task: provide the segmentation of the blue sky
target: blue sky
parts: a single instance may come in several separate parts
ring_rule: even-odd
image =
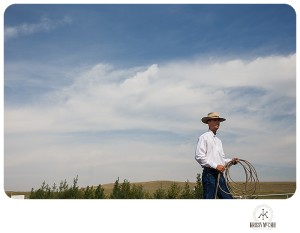
[[[5,57],[6,61],[23,59],[46,61],[54,64],[63,62],[69,65],[94,62],[98,61],[120,65],[134,66],[167,61],[170,60],[197,57],[205,55],[221,56],[239,56],[248,57],[265,56],[270,54],[292,54],[295,50],[295,15],[292,8],[286,5],[199,5],[61,5],[12,5],[5,11],[5,25],[7,33],[11,27],[19,29],[17,34],[6,33]]]
[[[193,157],[198,137],[208,128],[201,122],[201,118],[211,111],[217,111],[228,120],[222,124],[219,134],[228,157],[236,156],[247,160],[255,166],[261,181],[296,181],[296,18],[294,9],[287,5],[133,5],[15,5],[7,8],[4,17],[4,171],[4,185],[6,190],[28,190],[39,187],[44,180],[49,184],[57,183],[65,179],[71,181],[78,174],[80,186],[112,183],[119,177],[133,182],[138,181],[167,180],[194,181],[201,169]]]

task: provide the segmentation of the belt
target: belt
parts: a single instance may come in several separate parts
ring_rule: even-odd
[[[216,172],[217,170],[213,168],[209,167],[204,167],[203,169],[207,171],[209,171]]]

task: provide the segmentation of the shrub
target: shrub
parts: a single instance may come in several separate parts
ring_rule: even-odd
[[[100,185],[102,184],[99,184],[96,189],[95,192],[94,198],[97,199],[102,199],[106,198],[104,191],[104,188]]]
[[[169,187],[169,189],[167,191],[167,199],[178,199],[181,191],[181,187],[178,184],[174,183]]]
[[[130,191],[130,198],[133,199],[144,199],[147,195],[145,191],[144,190],[142,185],[139,185],[133,184]]]
[[[94,199],[95,197],[95,193],[93,189],[93,186],[89,187],[90,186],[87,186],[84,192],[84,197],[83,195],[84,199]]]
[[[167,197],[166,191],[162,188],[162,186],[154,192],[153,197],[155,199],[166,199]]]
[[[203,197],[203,189],[201,180],[201,176],[198,172],[197,176],[196,185],[194,190],[194,194],[196,199],[202,199]]]
[[[180,196],[181,199],[193,199],[195,198],[195,194],[193,190],[191,190],[189,183],[189,181],[186,181],[185,184],[184,188]]]
[[[119,184],[119,176],[118,179],[115,181],[112,193],[110,195],[110,199],[119,199],[121,195],[120,192],[121,194],[121,188]]]
[[[110,195],[106,196],[103,188],[100,183],[96,189],[92,186],[88,186],[84,189],[79,189],[78,184],[78,175],[73,180],[73,185],[69,186],[66,180],[60,182],[59,188],[55,184],[51,187],[44,181],[39,189],[34,191],[33,187],[29,196],[30,199],[102,199],[106,198],[115,199],[148,199],[152,198],[157,199],[187,199],[202,198],[203,194],[201,179],[200,174],[197,174],[197,181],[193,191],[190,187],[189,181],[185,181],[185,185],[182,189],[177,183],[172,183],[172,185],[166,190],[161,187],[156,190],[152,196],[149,192],[145,191],[143,186],[135,184],[131,185],[129,181],[125,179],[121,185],[119,181],[119,178],[115,181],[113,189]]]

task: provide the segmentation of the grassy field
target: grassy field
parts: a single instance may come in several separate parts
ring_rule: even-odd
[[[296,189],[296,182],[261,182],[259,183],[259,187],[257,190],[256,195],[277,194],[295,193]],[[185,182],[166,181],[150,181],[148,182],[143,182],[129,183],[131,184],[142,185],[145,191],[150,192],[148,193],[153,194],[157,189],[161,188],[167,190],[174,182],[183,188],[185,184]],[[287,197],[286,195],[275,195],[273,196],[260,196],[257,198],[264,199],[286,199]],[[114,183],[110,183],[112,184],[103,184],[102,186],[104,189],[106,194],[110,194],[113,189]],[[27,197],[29,196],[30,192],[18,192],[6,191],[6,192],[9,197],[11,194],[16,195],[24,195]],[[197,184],[193,182],[190,182],[189,184],[191,188],[195,186]],[[289,197],[293,195],[289,195],[288,197]],[[94,187],[97,186],[96,184]]]
[[[296,182],[260,182],[259,184],[259,188],[257,188],[256,195],[276,194],[295,193],[296,189]],[[151,194],[153,194],[157,189],[162,188],[166,190],[167,189],[174,183],[176,183],[183,188],[185,184],[185,182],[163,181],[151,181],[149,182],[143,182],[131,183],[133,184],[142,185],[146,191],[147,191]],[[101,186],[105,189],[105,191],[108,195],[112,190],[114,185],[113,183],[111,184],[106,184]],[[286,195],[274,195],[276,196],[271,196],[267,197],[267,196],[260,197],[258,198],[267,199],[273,198],[278,199],[286,199]],[[189,184],[191,188],[197,185],[195,182],[190,182]],[[289,197],[291,196],[290,194]]]
[[[257,195],[276,194],[289,193],[295,193],[296,191],[296,182],[260,182],[260,188],[257,192]],[[264,196],[258,198],[267,199],[271,199],[269,198],[276,199],[283,199],[287,197],[285,196],[279,196],[276,195],[268,197]],[[293,196],[291,195],[287,196],[289,197]]]

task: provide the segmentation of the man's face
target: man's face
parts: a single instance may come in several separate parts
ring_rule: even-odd
[[[209,129],[213,131],[217,131],[219,129],[220,125],[220,120],[218,119],[211,119],[208,121]]]

